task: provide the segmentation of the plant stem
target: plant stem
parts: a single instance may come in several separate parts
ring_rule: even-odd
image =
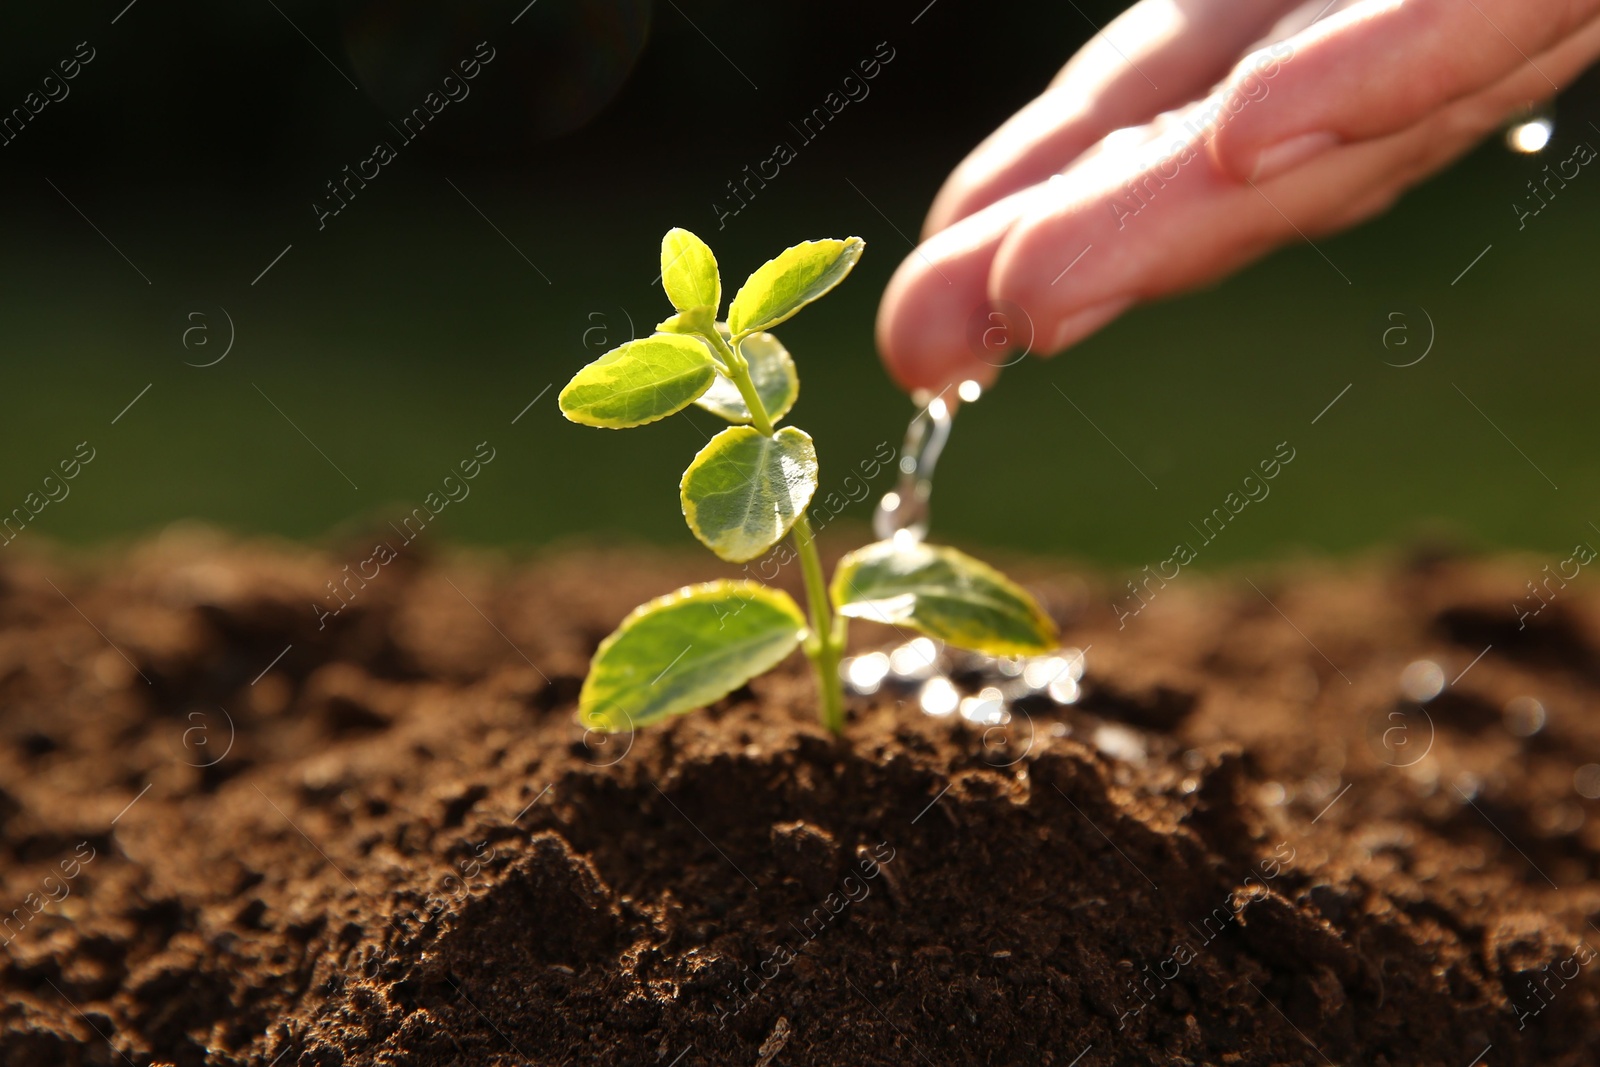
[[[844,706],[842,684],[838,671],[844,645],[844,634],[833,618],[821,562],[807,516],[802,509],[792,525],[793,540],[800,559],[807,595],[812,632],[803,647],[814,668],[824,726],[835,735],[842,734],[844,727]],[[748,363],[737,349],[725,341],[714,327],[702,335],[720,355],[731,379],[735,384],[752,415],[752,426],[766,437],[774,436],[774,427],[750,376]]]
[[[820,559],[807,517],[802,510],[793,526],[793,536],[800,558],[807,591],[814,635],[807,643],[807,654],[813,661],[822,705],[821,712],[824,726],[835,735],[842,734],[844,727],[844,717],[842,683],[838,671],[842,650],[842,634],[835,631]]]
[[[714,345],[721,353],[730,378],[735,384],[752,415],[752,425],[764,435],[771,438],[775,431],[767,412],[750,376],[748,363],[740,352],[721,338],[720,332],[713,330],[715,337]]]

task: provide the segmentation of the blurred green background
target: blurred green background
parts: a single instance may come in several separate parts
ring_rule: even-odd
[[[632,536],[689,546],[675,498],[680,471],[715,426],[702,412],[627,434],[580,429],[559,418],[553,396],[574,369],[668,311],[653,281],[659,234],[683,224],[713,243],[730,284],[783,246],[812,236],[862,234],[869,251],[847,286],[781,330],[802,371],[802,398],[791,419],[817,438],[826,492],[883,442],[898,446],[912,407],[881,372],[871,341],[876,302],[945,173],[991,128],[1035,93],[1117,5],[912,0],[863,11],[845,3],[617,2],[457,5],[246,2],[233,9],[121,1],[10,14],[0,48],[0,107],[14,106],[85,39],[96,58],[0,155],[4,450],[0,452],[0,511],[10,511],[85,439],[97,457],[22,536],[81,544],[133,537],[193,516],[239,530],[314,539],[415,506],[484,440],[497,458],[427,536],[514,548],[588,536]],[[1592,77],[1558,100],[1550,149],[1519,157],[1498,139],[1361,230],[1318,243],[1350,285],[1310,246],[1294,246],[1213,289],[1137,311],[1063,358],[1011,367],[993,393],[961,411],[934,495],[939,538],[1062,555],[1120,567],[1158,560],[1285,439],[1297,459],[1201,557],[1201,565],[1302,552],[1342,553],[1439,534],[1472,546],[1564,551],[1600,524],[1600,453],[1593,447],[1600,303],[1592,295],[1600,179],[1586,170],[1520,232],[1513,207],[1541,168],[1600,138]],[[862,101],[851,104],[722,231],[712,204],[747,163],[754,165],[884,40],[895,50]],[[387,128],[485,39],[497,57],[415,142],[404,146]],[[312,202],[381,138],[399,145],[399,157],[320,231]]]

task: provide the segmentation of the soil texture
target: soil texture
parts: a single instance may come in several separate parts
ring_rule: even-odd
[[[573,714],[588,655],[631,606],[720,569],[703,559],[637,551],[569,551],[518,563],[484,557],[393,561],[318,621],[363,551],[312,551],[181,528],[110,557],[8,557],[0,583],[0,1067],[268,1065],[1053,1065],[1161,1064],[1565,1065],[1600,1063],[1600,781],[1600,595],[1548,585],[1540,613],[1517,617],[1538,563],[1434,556],[1207,576],[1184,573],[1119,628],[1108,582],[1040,563],[1013,567],[1063,625],[1063,644],[1088,650],[1077,703],[1027,702],[1001,727],[924,714],[908,687],[853,697],[847,736],[833,740],[816,725],[808,666],[798,656],[709,709],[627,738],[586,736]],[[855,626],[859,650],[888,648],[906,639],[887,628]]]

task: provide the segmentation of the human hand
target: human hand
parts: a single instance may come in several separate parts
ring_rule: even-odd
[[[989,309],[1012,304],[1026,315],[1009,324],[1015,343],[1047,356],[1078,342],[1134,305],[1213,281],[1284,243],[1343,229],[1384,210],[1407,188],[1461,155],[1514,112],[1564,89],[1600,52],[1600,0],[1141,0],[1085,45],[1042,94],[985,140],[947,179],[926,219],[922,244],[902,263],[889,285],[878,314],[878,346],[891,373],[905,388],[938,388],[971,377],[987,385],[1014,356],[987,348],[984,331]]]

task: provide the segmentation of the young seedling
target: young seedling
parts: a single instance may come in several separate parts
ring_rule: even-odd
[[[850,617],[911,629],[963,648],[1002,656],[1046,651],[1055,645],[1055,625],[1027,593],[993,568],[952,548],[901,538],[875,542],[842,558],[828,587],[806,511],[819,482],[813,439],[795,427],[775,428],[797,400],[799,381],[790,353],[769,331],[842,282],[865,248],[860,238],[811,241],[791,247],[756,270],[732,298],[725,322],[717,320],[723,291],[712,249],[686,229],[672,229],[661,242],[662,283],[677,313],[658,325],[655,335],[627,342],[580,370],[559,394],[560,411],[572,422],[602,428],[628,428],[655,422],[695,404],[732,424],[712,438],[690,463],[679,485],[683,514],[692,533],[721,559],[738,564],[756,559],[790,536],[802,568],[810,619],[786,593],[751,581],[726,580],[689,586],[638,607],[600,644],[580,694],[579,715],[590,728],[623,731],[704,706],[778,664],[800,645],[815,667],[822,722],[834,734],[844,730],[843,692],[838,670]]]

